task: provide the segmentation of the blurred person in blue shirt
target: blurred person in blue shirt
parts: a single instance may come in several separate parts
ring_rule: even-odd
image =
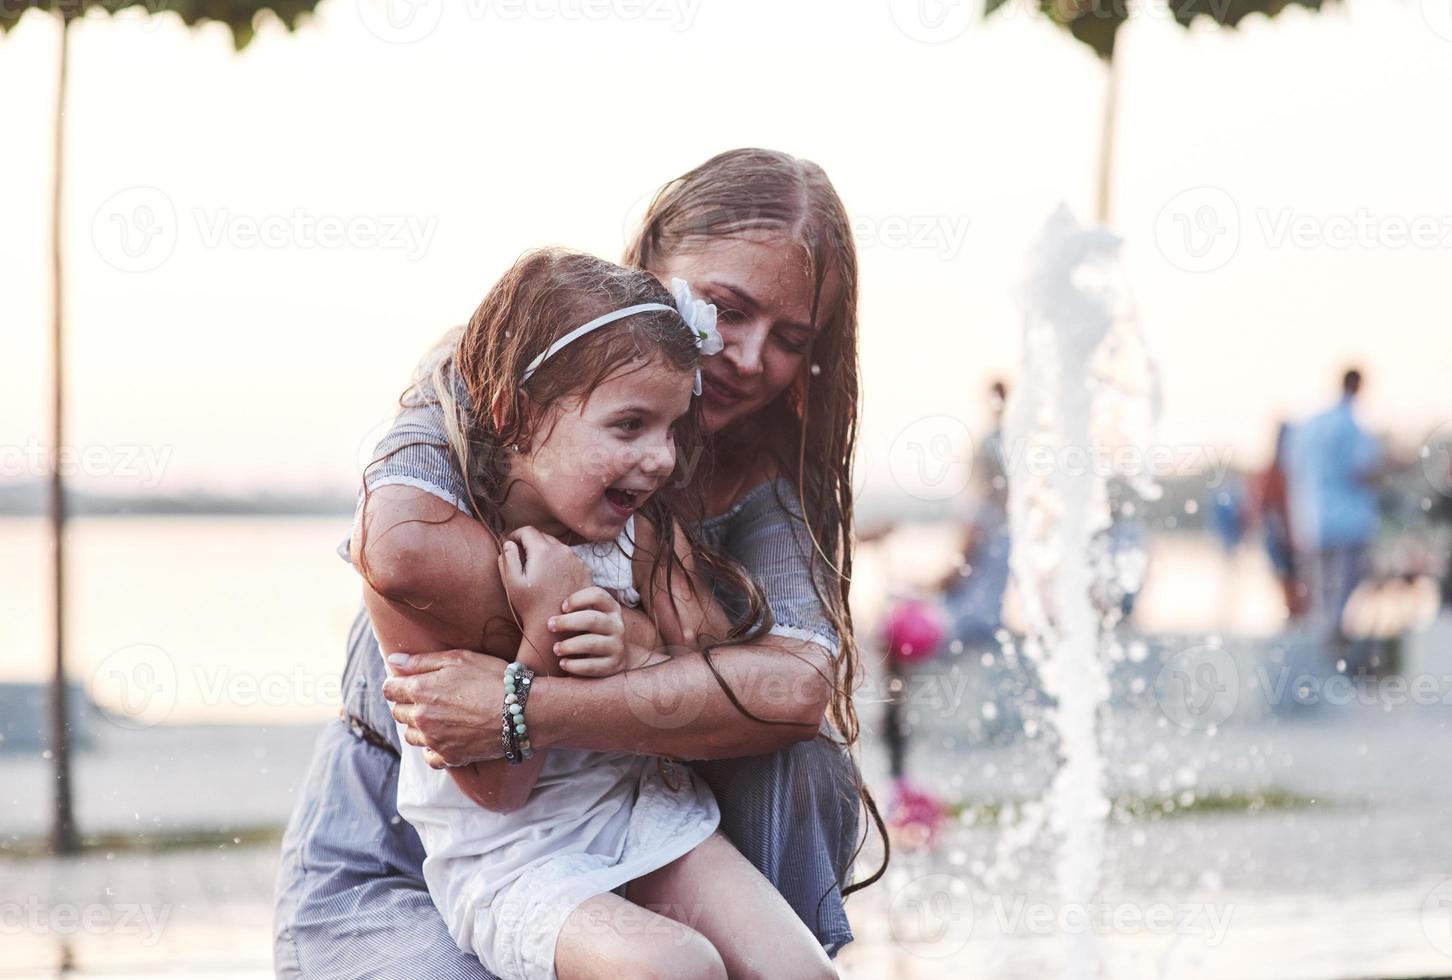
[[[954,636],[968,647],[995,647],[996,633],[1000,629],[1002,605],[1009,579],[1008,477],[1002,425],[1008,394],[1005,382],[996,379],[990,387],[991,431],[977,444],[972,461],[972,477],[976,485],[976,507],[969,525],[961,565],[948,574],[941,584],[947,609],[952,619]]]
[[[1310,590],[1310,611],[1318,625],[1340,639],[1342,617],[1346,604],[1367,569],[1368,548],[1378,526],[1377,496],[1372,484],[1382,463],[1379,443],[1355,420],[1354,405],[1363,380],[1360,372],[1352,368],[1343,376],[1343,395],[1336,405],[1306,421],[1291,433],[1287,477],[1293,538]]]

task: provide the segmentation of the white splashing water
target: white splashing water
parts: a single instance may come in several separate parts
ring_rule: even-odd
[[[1135,494],[1152,498],[1159,493],[1144,462],[1158,405],[1155,377],[1119,263],[1120,240],[1104,228],[1080,226],[1064,206],[1050,217],[1031,255],[1021,298],[1025,316],[1022,371],[1004,416],[1006,456],[1019,462],[1009,474],[1010,562],[1024,616],[1023,654],[1036,664],[1045,691],[1053,701],[1043,720],[1058,737],[1059,768],[1043,800],[1021,808],[1021,819],[1001,836],[996,864],[1002,866],[1047,826],[1056,842],[1055,881],[1063,908],[1088,909],[1097,899],[1109,802],[1104,792],[1099,717],[1110,694],[1104,652],[1119,616],[1118,603],[1105,603],[1101,597],[1136,588],[1141,562],[1104,561],[1106,533],[1111,525],[1109,482],[1114,477]],[[1077,980],[1100,976],[1101,953],[1094,930],[1083,929],[1066,936],[1064,977]]]

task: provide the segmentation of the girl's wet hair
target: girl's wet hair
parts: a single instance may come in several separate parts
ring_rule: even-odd
[[[560,412],[578,408],[603,381],[654,362],[693,375],[701,358],[693,335],[675,309],[672,294],[649,272],[625,268],[587,254],[554,247],[527,252],[493,285],[465,326],[449,332],[425,361],[400,402],[406,408],[437,406],[443,417],[447,451],[464,479],[467,506],[503,546],[502,506],[512,488],[510,453],[528,452],[546,438]],[[683,535],[697,561],[714,577],[745,597],[742,621],[731,638],[760,631],[766,605],[755,583],[733,563],[706,550],[694,535],[703,514],[698,487],[688,470],[702,457],[700,404],[693,399],[689,413],[676,424],[676,470],[639,511],[653,525],[662,544]],[[526,366],[558,338],[606,312],[646,303],[662,303],[671,309],[638,313],[568,343],[521,383]],[[674,550],[663,546],[651,558],[651,573],[670,588],[685,570]],[[362,534],[367,535],[367,481],[365,472]],[[371,466],[416,443],[394,446]],[[366,566],[366,548],[360,548],[365,558],[360,573],[376,588]]]
[[[559,401],[587,398],[601,382],[625,369],[654,360],[683,372],[694,372],[700,363],[694,339],[674,309],[671,293],[649,273],[622,267],[587,254],[552,248],[527,252],[499,280],[479,305],[455,345],[451,370],[473,409],[470,428],[486,427],[504,444],[528,445],[537,427]],[[526,383],[520,384],[527,365],[559,337],[602,314],[643,303],[660,303],[671,309],[637,313],[569,343],[542,364]],[[699,415],[693,404],[691,420],[698,432]]]

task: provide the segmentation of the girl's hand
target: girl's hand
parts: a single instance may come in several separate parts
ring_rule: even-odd
[[[500,572],[511,604],[525,626],[537,622],[559,610],[565,597],[593,584],[591,573],[579,556],[559,540],[527,525],[507,535],[499,556]]]
[[[562,604],[560,613],[549,618],[546,626],[551,632],[576,634],[555,643],[554,648],[561,669],[575,677],[600,677],[615,674],[636,666],[634,652],[626,640],[624,619],[621,606],[609,592],[597,586],[591,586],[571,594]]]

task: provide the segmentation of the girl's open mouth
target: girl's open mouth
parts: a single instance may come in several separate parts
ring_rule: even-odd
[[[649,495],[649,491],[610,487],[605,490],[605,498],[610,504],[624,515],[628,515],[644,502]]]

